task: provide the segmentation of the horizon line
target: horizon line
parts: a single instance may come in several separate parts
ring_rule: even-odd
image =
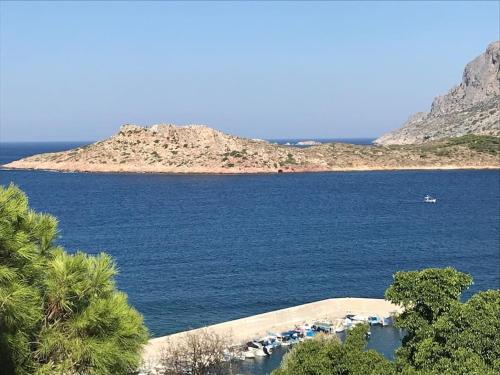
[[[301,140],[305,141],[310,140],[318,140],[316,141],[325,140],[346,140],[359,139],[368,140],[375,139],[378,137],[370,136],[353,136],[349,137],[281,137],[263,138],[253,137],[255,138],[245,137],[240,138],[255,139],[260,139],[268,141],[287,140]],[[4,141],[0,140],[0,144],[17,143],[92,143],[101,141],[104,139],[100,139],[96,140],[49,140],[45,141],[35,140],[10,140]]]

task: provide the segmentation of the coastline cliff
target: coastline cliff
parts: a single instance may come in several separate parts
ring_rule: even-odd
[[[463,136],[469,134],[500,136],[500,75],[499,71],[500,61],[500,40],[490,44],[485,52],[466,65],[463,73],[462,82],[453,88],[445,95],[436,97],[432,104],[430,112],[420,112],[411,116],[401,128],[388,133],[375,140],[375,143],[381,145],[423,143],[445,138]]]

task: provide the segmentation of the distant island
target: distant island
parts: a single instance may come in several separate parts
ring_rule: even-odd
[[[156,125],[149,127],[142,127],[134,125],[123,125],[116,135],[104,140],[85,146],[62,152],[39,154],[6,164],[5,168],[89,172],[183,173],[212,173],[216,174],[239,173],[265,173],[376,170],[419,169],[500,168],[500,137],[471,135],[458,138],[453,138],[415,145],[392,145],[388,146],[360,145],[341,143],[328,143],[306,147],[300,147],[272,144],[265,141],[247,139],[229,135],[205,126],[197,125],[184,126],[164,125]]]
[[[419,113],[411,117],[404,126],[375,140],[374,145],[356,145],[344,143],[320,143],[313,141],[301,141],[294,146],[273,144],[262,140],[241,138],[201,125],[178,126],[169,124],[163,124],[144,127],[129,124],[122,126],[116,134],[105,140],[67,151],[35,155],[6,164],[4,168],[88,172],[184,173],[264,173],[375,170],[500,168],[500,123],[499,119],[500,85],[499,69],[500,45],[498,41],[488,45],[486,52],[475,59],[466,66],[461,84],[451,90],[447,95],[435,98],[430,113]]]

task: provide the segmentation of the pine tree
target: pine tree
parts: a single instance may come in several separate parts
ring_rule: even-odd
[[[114,277],[117,272],[113,261],[106,253],[95,257],[81,252],[69,254],[53,243],[57,233],[57,220],[49,215],[37,213],[29,209],[28,201],[24,193],[13,185],[6,188],[0,186],[0,367],[3,372],[15,374],[126,374],[134,371],[139,363],[141,350],[148,337],[141,315],[128,304],[126,295],[115,288]]]

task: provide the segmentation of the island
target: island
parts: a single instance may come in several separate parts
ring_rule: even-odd
[[[66,151],[36,155],[8,163],[3,168],[85,172],[169,173],[201,173],[224,174],[385,170],[438,169],[483,169],[500,168],[500,123],[499,119],[500,85],[499,76],[500,42],[496,41],[490,44],[484,53],[466,65],[461,83],[445,95],[435,98],[430,113],[416,113],[401,128],[376,139],[373,145],[358,145],[343,143],[320,143],[313,141],[300,142],[299,146],[272,144],[263,140],[238,137],[201,125],[178,126],[171,124],[161,124],[145,127],[129,124],[123,125],[116,134],[107,139],[85,146]]]
[[[228,135],[205,126],[193,125],[189,126],[157,125],[149,127],[141,127],[133,125],[126,125],[121,127],[118,133],[108,139],[85,146],[62,152],[39,154],[6,164],[3,168],[85,172],[173,173],[208,173],[217,174],[344,171],[422,169],[455,169],[500,168],[500,137],[482,136],[473,135],[430,142],[423,144],[401,145],[359,145],[339,143],[329,143],[302,148],[275,144]]]

